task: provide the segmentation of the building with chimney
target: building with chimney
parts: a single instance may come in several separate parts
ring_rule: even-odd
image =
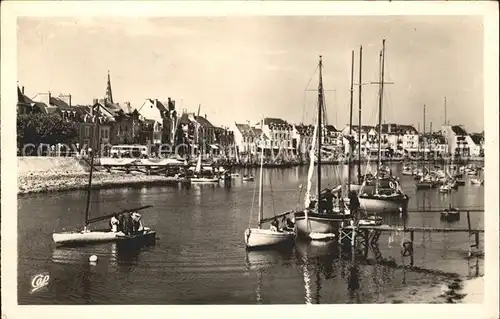
[[[252,157],[256,156],[260,148],[263,147],[265,155],[269,155],[273,148],[272,140],[257,126],[253,127],[249,124],[239,124],[235,122],[231,128],[234,133],[234,142],[236,147],[236,151],[239,155],[240,159],[243,158],[251,159]]]
[[[233,157],[235,154],[235,147],[234,132],[227,127],[214,127],[215,140],[214,143],[217,146],[217,150],[214,151],[215,154],[223,154],[229,157]]]
[[[34,101],[25,95],[24,91],[24,87],[23,85],[20,89],[18,85],[17,90],[17,94],[18,98],[17,101],[16,110],[18,115],[23,114],[29,114],[38,113],[42,114],[46,113],[45,106],[43,103],[37,102]]]
[[[175,109],[175,101],[169,97],[167,102],[162,102],[157,99],[146,99],[144,103],[138,108],[138,112],[140,113],[141,117],[149,121],[148,126],[154,130],[150,133],[155,135],[154,140],[158,142],[155,144],[173,144],[177,120],[177,113]],[[153,125],[151,121],[155,122]]]
[[[256,123],[255,127],[261,128],[266,137],[269,139],[270,146],[269,148],[271,152],[275,155],[282,153],[288,154],[289,153],[294,152],[292,133],[293,133],[293,126],[286,121],[282,119],[276,118],[264,118],[263,123]]]

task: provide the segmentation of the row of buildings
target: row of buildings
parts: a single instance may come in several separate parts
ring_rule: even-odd
[[[168,144],[173,145],[183,145],[179,152],[190,152],[194,149],[201,149],[205,152],[215,151],[220,154],[223,147],[234,146],[233,132],[226,127],[215,126],[204,116],[183,110],[181,114],[177,113],[175,101],[169,97],[167,101],[161,101],[156,98],[148,98],[138,107],[132,107],[128,101],[122,104],[115,102],[113,97],[109,72],[108,77],[105,97],[101,99],[94,99],[90,105],[73,105],[70,94],[53,95],[49,92],[37,94],[31,98],[25,95],[24,87],[18,88],[17,114],[31,114],[35,113],[60,116],[63,120],[75,122],[77,130],[77,143],[82,146],[91,144],[91,139],[102,145],[121,145],[125,144],[154,145]],[[95,134],[92,138],[93,128]]]
[[[200,107],[197,113],[190,113],[183,109],[179,115],[174,99],[168,98],[166,102],[153,98],[148,98],[138,107],[133,107],[127,102],[122,104],[114,102],[110,76],[108,72],[105,98],[101,99],[94,99],[90,105],[73,105],[70,94],[54,96],[50,93],[40,93],[31,98],[25,96],[24,87],[18,89],[17,113],[22,114],[37,113],[60,116],[64,120],[71,121],[77,124],[77,143],[90,146],[91,134],[94,123],[99,123],[95,138],[102,145],[114,145],[129,144],[152,145],[167,144],[175,146],[183,145],[179,152],[200,151],[213,154],[228,153],[243,155],[255,155],[261,146],[267,155],[285,153],[301,156],[307,156],[314,132],[314,126],[301,124],[296,125],[279,118],[266,118],[260,123],[232,123],[230,127],[214,126],[205,115],[200,117]],[[392,153],[401,155],[426,152],[445,154],[459,154],[467,156],[481,156],[484,152],[484,134],[469,134],[462,126],[452,125],[444,125],[441,130],[433,133],[421,134],[412,125],[384,124],[380,127],[381,137],[381,148]],[[354,141],[352,153],[356,154],[360,150],[363,155],[378,153],[378,126],[346,127],[339,129],[330,124],[323,127],[322,141],[323,149],[331,154],[348,153],[351,146],[349,141]]]
[[[413,125],[382,124],[380,128],[381,144],[382,151],[391,153],[395,155],[415,155],[425,153],[442,154],[452,154],[466,156],[482,156],[484,152],[484,133],[470,134],[460,125],[443,125],[440,131],[424,134],[420,134]],[[234,124],[232,128],[236,145],[242,153],[255,153],[262,133],[265,139],[261,143],[266,151],[271,152],[292,150],[296,155],[306,155],[309,150],[314,132],[314,127],[310,125],[292,125],[281,119],[267,118],[261,123],[257,123],[253,126],[249,124]],[[358,154],[359,149],[362,155],[372,155],[378,153],[378,137],[379,127],[364,125],[360,128],[356,126],[351,127],[347,126],[342,129],[337,129],[332,125],[324,125],[322,139],[323,150],[329,150],[333,156],[339,153],[348,154],[352,146],[352,154]],[[349,140],[355,143],[351,146]]]

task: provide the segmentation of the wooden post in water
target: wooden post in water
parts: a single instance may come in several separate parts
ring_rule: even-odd
[[[414,239],[414,231],[411,231],[410,234],[410,247],[411,251],[410,260],[410,266],[413,267],[414,265],[414,245],[413,247]]]
[[[472,232],[471,229],[470,212],[468,211],[466,212],[467,216],[467,226],[469,238],[468,240],[469,242],[469,247],[468,256],[471,257],[472,255],[472,249],[475,245],[472,244],[471,241]]]

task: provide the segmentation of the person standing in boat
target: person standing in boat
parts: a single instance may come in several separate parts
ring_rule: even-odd
[[[111,231],[114,232],[118,232],[118,227],[119,223],[118,216],[116,213],[111,219],[110,221]]]
[[[125,232],[124,223],[124,217],[122,213],[121,212],[118,216],[118,231],[121,232]]]
[[[351,215],[357,219],[359,218],[359,212],[360,204],[356,191],[352,190],[349,193],[349,208]]]
[[[123,216],[123,222],[122,231],[127,235],[131,235],[133,231],[133,221],[131,216],[129,213],[125,213]]]
[[[142,230],[142,224],[141,220],[142,216],[137,212],[133,212],[131,215],[131,217],[133,225],[133,233],[136,233]]]

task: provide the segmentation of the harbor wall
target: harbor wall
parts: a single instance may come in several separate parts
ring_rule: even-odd
[[[65,173],[84,173],[88,172],[89,167],[82,159],[74,157],[17,157],[17,175],[43,174],[52,173],[56,174]]]

